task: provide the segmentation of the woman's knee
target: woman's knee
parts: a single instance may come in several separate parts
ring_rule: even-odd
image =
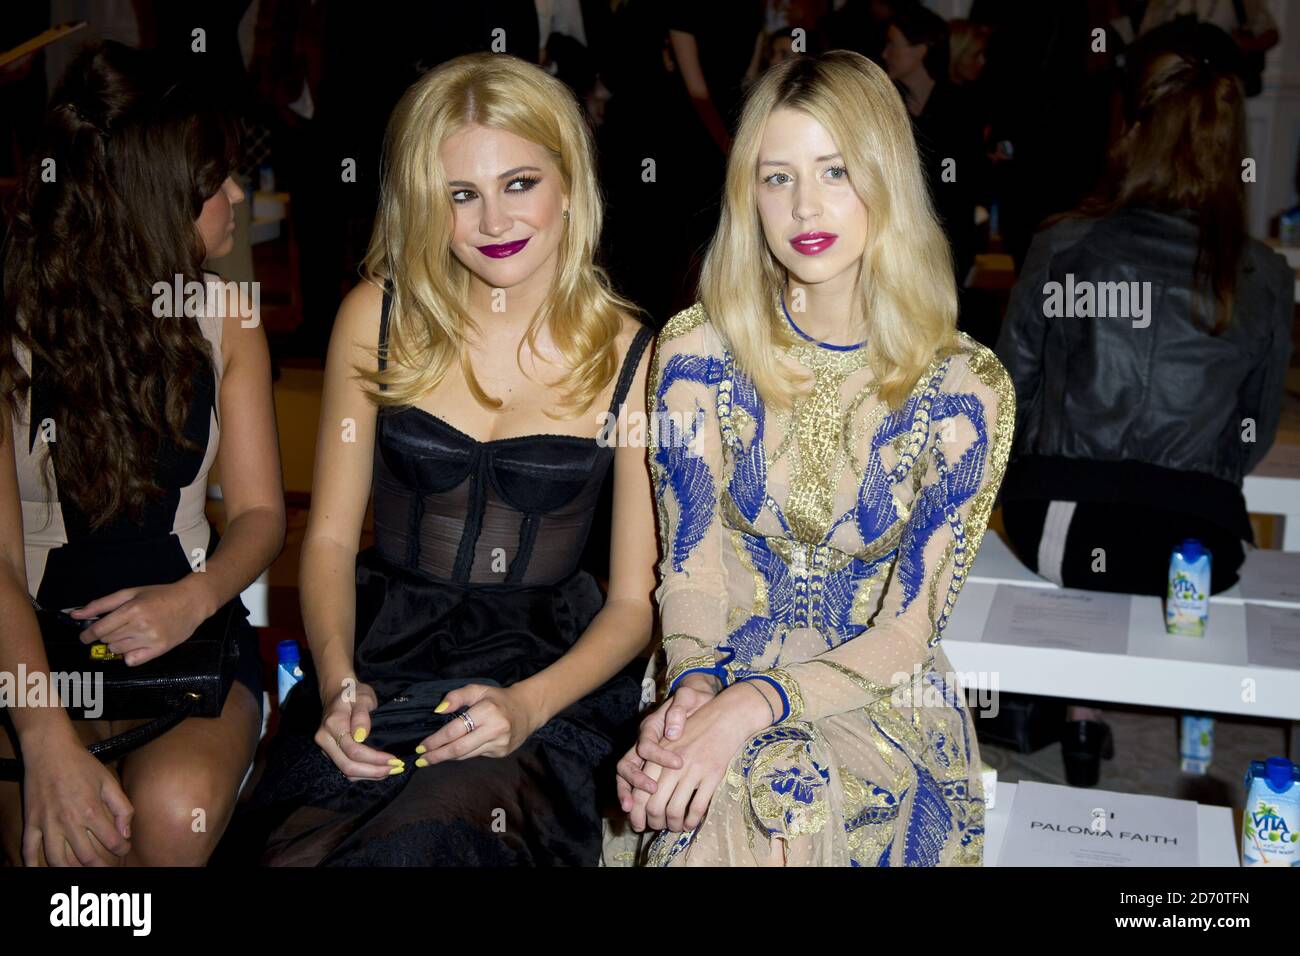
[[[152,773],[127,791],[135,811],[132,823],[133,861],[145,865],[201,865],[205,863],[226,825],[233,810],[238,784],[224,770],[209,763],[197,762],[190,764],[180,764]]]
[[[127,759],[122,781],[135,810],[133,821],[133,861],[153,865],[202,865],[211,853],[231,817],[241,782],[251,762],[257,731],[257,707],[248,691],[240,685],[234,686],[219,719],[192,718]]]

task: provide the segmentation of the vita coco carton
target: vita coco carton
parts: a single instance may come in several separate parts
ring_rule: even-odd
[[[1211,587],[1211,555],[1200,542],[1194,539],[1187,539],[1175,548],[1170,560],[1166,606],[1166,631],[1170,634],[1204,637]]]
[[[1282,757],[1272,757],[1265,761],[1251,761],[1246,777],[1248,792],[1243,815],[1242,854],[1243,866],[1300,867],[1300,766]]]

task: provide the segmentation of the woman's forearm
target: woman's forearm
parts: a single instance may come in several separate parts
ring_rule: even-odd
[[[252,584],[275,560],[283,546],[285,531],[284,513],[282,509],[261,507],[251,509],[236,516],[227,527],[217,550],[210,556],[206,556],[201,570],[196,570],[181,581],[182,585],[192,589],[206,619]]]
[[[37,620],[26,592],[16,576],[3,573],[0,577],[0,619],[6,623],[0,630],[0,672],[11,675],[15,689],[20,694],[25,693],[25,683],[17,679],[20,669],[29,674],[50,672]],[[20,749],[41,746],[54,739],[77,741],[77,735],[65,710],[57,706],[25,706],[25,701],[20,700],[5,708],[19,738]]]
[[[725,121],[714,102],[709,98],[702,98],[692,97],[692,104],[703,125],[721,152],[725,155],[729,152],[731,144],[731,137]]]
[[[303,624],[322,696],[331,696],[345,678],[354,675],[353,663],[356,602],[355,578],[356,552],[328,539],[309,539],[303,544],[299,580]]]
[[[649,602],[617,599],[606,603],[574,645],[558,660],[537,674],[514,686],[531,695],[535,701],[539,726],[573,703],[595,690],[620,671],[648,645],[652,630],[653,612]]]

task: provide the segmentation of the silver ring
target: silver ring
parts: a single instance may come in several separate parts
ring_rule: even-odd
[[[475,729],[474,721],[467,710],[461,710],[457,715],[465,724],[467,728],[467,733],[472,733]]]

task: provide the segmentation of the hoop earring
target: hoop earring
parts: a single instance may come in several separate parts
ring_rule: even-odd
[[[566,225],[569,223],[570,218],[570,214],[568,209],[563,210],[563,219]]]

